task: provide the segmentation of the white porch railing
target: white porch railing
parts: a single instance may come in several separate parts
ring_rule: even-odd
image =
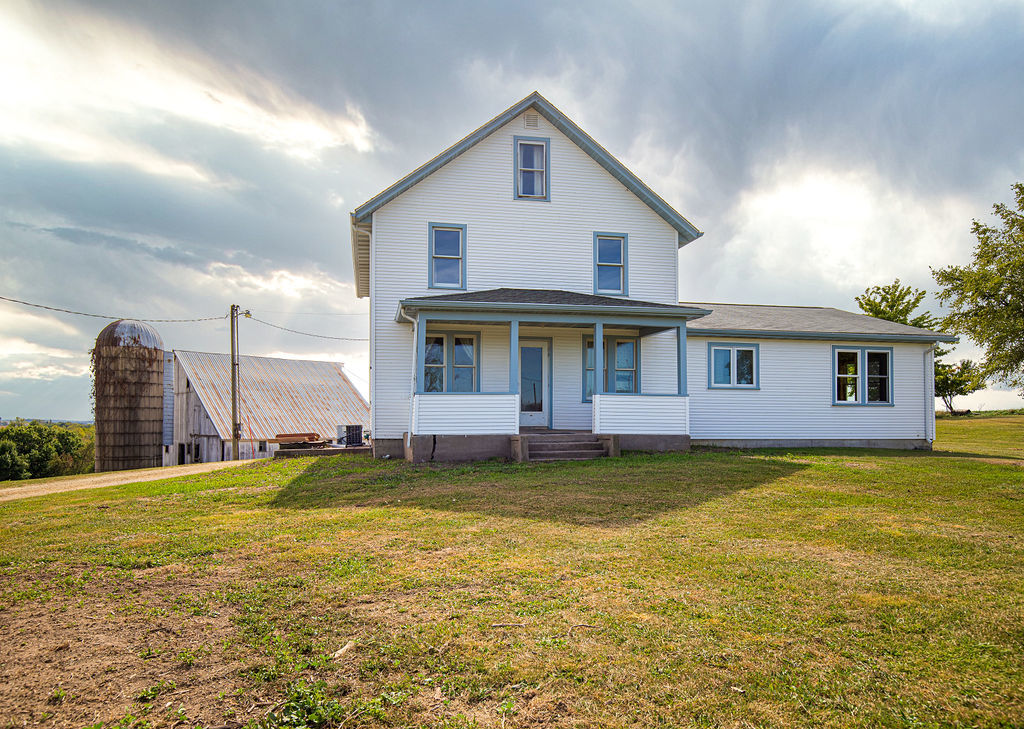
[[[468,393],[428,393],[413,395],[413,433],[419,435],[458,435],[519,434],[519,395],[507,393],[490,394]]]
[[[599,393],[593,395],[592,429],[594,434],[628,434],[689,435],[689,418],[688,397],[683,395],[650,395]]]

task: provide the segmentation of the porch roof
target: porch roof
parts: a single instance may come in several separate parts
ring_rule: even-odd
[[[519,314],[525,317],[535,314],[576,315],[589,315],[597,317],[613,317],[623,315],[664,319],[694,319],[710,314],[711,310],[696,306],[664,304],[621,297],[602,296],[562,290],[500,288],[488,290],[408,298],[399,302],[398,319],[409,318],[420,311],[445,312],[499,312],[511,316]]]

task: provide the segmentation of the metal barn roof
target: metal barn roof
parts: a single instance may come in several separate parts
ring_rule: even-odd
[[[242,425],[242,438],[248,440],[268,440],[280,433],[315,432],[332,440],[336,435],[338,425],[357,424],[369,427],[369,405],[344,373],[342,363],[307,360],[294,360],[243,355],[239,357],[239,420]],[[175,354],[222,439],[231,439],[231,384],[229,355],[175,350]]]

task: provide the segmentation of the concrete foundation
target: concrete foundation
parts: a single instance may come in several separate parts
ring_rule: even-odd
[[[619,450],[624,451],[665,452],[690,451],[691,440],[690,436],[686,435],[631,434],[621,434],[617,435]]]
[[[346,456],[369,455],[371,451],[370,446],[356,446],[345,448],[313,448],[279,449],[274,452],[274,459],[281,459],[314,456],[314,457],[327,456]]]
[[[403,439],[396,438],[394,439],[372,439],[372,453],[374,458],[382,458],[401,459],[405,457],[404,443]]]
[[[914,450],[932,450],[932,442],[924,439],[791,439],[692,439],[692,445],[744,449],[769,448],[864,448]]]
[[[528,463],[531,459],[529,441],[532,434],[514,435],[501,434],[487,435],[411,435],[405,433],[403,439],[382,439],[373,441],[372,453],[375,458],[402,458],[413,463],[436,462],[464,462],[496,458]],[[630,434],[598,434],[597,438],[604,446],[606,456],[617,457],[622,452],[632,451],[653,452],[686,452],[693,446],[700,446],[743,449],[774,448],[867,448],[913,450],[931,450],[932,442],[922,439],[694,439],[685,435]],[[364,449],[327,449],[329,453],[318,453],[314,455],[335,455],[349,451],[365,452]]]
[[[434,462],[458,462],[482,460],[493,458],[511,459],[512,455],[511,435],[506,434],[484,435],[410,435],[405,433],[404,454],[405,459],[413,463]]]

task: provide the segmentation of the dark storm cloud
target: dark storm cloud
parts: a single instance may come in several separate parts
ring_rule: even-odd
[[[64,226],[39,226],[72,241],[70,230],[78,230],[76,242],[91,245],[101,244],[151,255],[172,263],[203,268],[211,261],[232,260],[258,272],[279,267],[296,244],[302,244],[308,260],[334,269],[346,267],[347,212],[330,206],[327,193],[343,174],[344,167],[320,172],[282,159],[233,136],[182,122],[175,127],[173,141],[160,138],[173,135],[165,126],[137,130],[135,138],[162,148],[164,153],[217,173],[226,182],[212,185],[151,174],[122,165],[86,164],[0,147],[0,167],[17,173],[0,176],[0,200],[10,201],[4,213],[8,223],[21,224],[25,216],[72,223]]]
[[[516,3],[403,3],[145,2],[101,3],[98,7],[231,64],[255,69],[330,111],[342,112],[355,101],[373,126],[398,147],[394,173],[431,154],[532,88],[480,87],[462,74],[471,62],[514,78],[543,79],[570,73],[572,87],[602,107],[585,109],[589,130],[608,146],[621,152],[641,130],[669,151],[684,145],[706,177],[698,204],[703,215],[720,213],[751,179],[751,170],[791,148],[838,165],[876,165],[905,184],[927,193],[975,188],[988,180],[994,168],[1019,170],[1023,150],[1017,122],[1024,116],[1024,94],[1014,93],[1024,69],[1021,7],[976,5],[961,23],[943,24],[891,6],[837,3],[572,4],[528,1]]]
[[[148,245],[137,240],[71,227],[58,227],[44,228],[12,223],[11,227],[17,227],[42,233],[48,233],[74,244],[84,246],[98,246],[112,252],[141,254],[150,256],[161,261],[182,265],[196,265],[198,258],[193,254],[181,251],[169,246],[158,246]]]

